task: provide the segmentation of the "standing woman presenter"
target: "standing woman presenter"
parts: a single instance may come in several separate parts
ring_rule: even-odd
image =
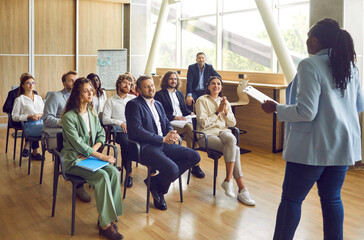
[[[285,122],[285,137],[283,157],[286,161],[286,167],[281,200],[278,210],[274,235],[274,239],[293,239],[295,232],[300,220],[302,202],[316,182],[321,203],[323,222],[324,239],[331,240],[343,239],[343,226],[344,212],[341,197],[341,189],[344,181],[348,166],[361,159],[361,140],[358,113],[364,110],[364,98],[361,90],[358,70],[355,64],[356,56],[353,40],[348,32],[340,28],[338,23],[331,19],[323,19],[315,24],[308,32],[307,47],[308,52],[311,56],[301,61],[298,67],[297,74],[286,90],[287,104],[276,104],[270,100],[262,104],[263,110],[268,113],[276,111],[279,121]]]

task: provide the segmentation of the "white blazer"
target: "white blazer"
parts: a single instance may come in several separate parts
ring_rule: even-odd
[[[278,121],[285,121],[285,140],[284,144],[283,157],[286,161],[310,165],[325,166],[336,166],[353,165],[355,161],[361,160],[361,145],[360,128],[358,118],[358,112],[364,111],[364,99],[360,84],[358,71],[356,67],[352,67],[352,77],[343,96],[340,90],[335,87],[328,57],[328,49],[324,49],[313,56],[305,59],[300,62],[297,73],[295,77],[286,90],[287,105],[281,104],[277,105],[277,109]]]

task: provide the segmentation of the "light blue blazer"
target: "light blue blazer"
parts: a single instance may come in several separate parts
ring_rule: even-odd
[[[285,135],[283,157],[286,161],[308,165],[325,166],[336,166],[353,165],[355,161],[361,160],[361,140],[358,113],[364,111],[364,96],[360,87],[359,74],[356,66],[352,67],[352,77],[343,96],[340,90],[335,87],[328,57],[328,49],[324,49],[313,56],[302,60],[299,65],[296,76],[286,89],[287,105],[281,104],[277,105],[277,110],[278,120],[285,122]]]

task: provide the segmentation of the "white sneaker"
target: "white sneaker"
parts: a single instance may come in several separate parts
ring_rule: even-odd
[[[247,188],[246,187],[242,189],[238,194],[237,199],[241,202],[245,204],[250,206],[254,206],[255,205],[255,201],[252,198]]]
[[[225,179],[221,185],[221,187],[225,190],[225,194],[230,197],[233,198],[235,198],[236,194],[235,196],[233,185],[233,181],[231,178],[229,182],[226,182]]]

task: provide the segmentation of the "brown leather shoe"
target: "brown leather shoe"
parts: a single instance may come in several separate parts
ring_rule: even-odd
[[[112,224],[116,231],[117,229],[118,231],[118,226],[113,222],[110,222],[111,226]],[[98,221],[98,225],[100,228],[99,219]]]
[[[109,224],[111,225],[105,230],[103,230],[100,226],[99,230],[99,234],[103,235],[105,237],[110,240],[120,240],[124,238],[123,235],[122,235],[115,229],[113,224]]]
[[[85,202],[89,202],[91,201],[91,197],[84,189],[84,187],[80,187],[76,189],[76,195],[81,201]]]

